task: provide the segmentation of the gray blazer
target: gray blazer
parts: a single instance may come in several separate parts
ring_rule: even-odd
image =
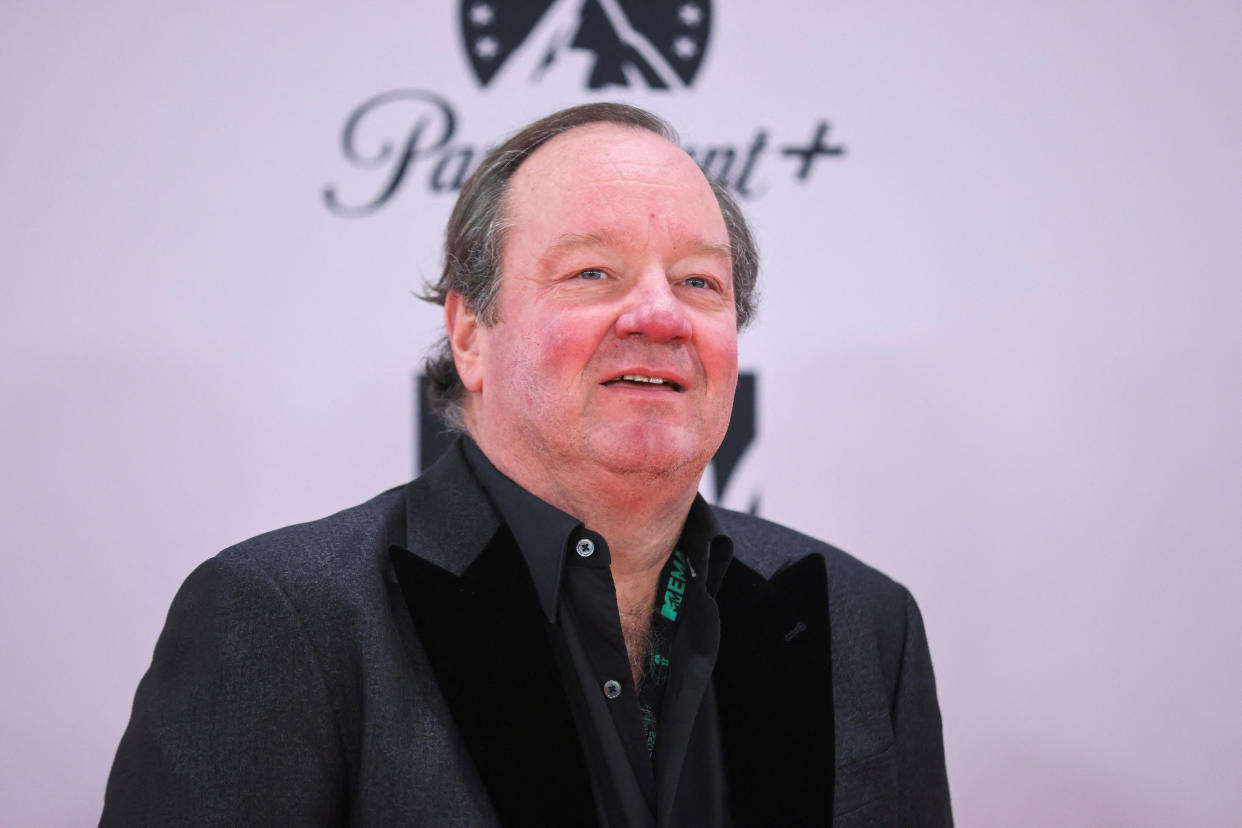
[[[534,591],[522,562],[500,538],[500,521],[455,444],[422,478],[331,517],[261,535],[221,553],[192,572],[173,602],[109,776],[101,825],[590,825],[596,814],[583,758]],[[905,588],[835,548],[756,517],[718,510],[721,526],[734,538],[735,554],[720,589],[721,644],[714,676],[734,819],[737,825],[937,826],[951,824],[940,720],[930,659],[918,608]]]

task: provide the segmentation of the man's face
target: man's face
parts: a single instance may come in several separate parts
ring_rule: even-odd
[[[474,329],[477,361],[462,374],[468,389],[474,391],[467,415],[473,435],[501,468],[535,468],[557,482],[605,471],[660,476],[680,471],[697,479],[722,440],[728,423],[737,376],[737,334],[727,230],[711,188],[694,162],[676,146],[647,131],[599,123],[571,130],[540,147],[511,179],[505,210],[510,223],[504,243],[497,323]]]

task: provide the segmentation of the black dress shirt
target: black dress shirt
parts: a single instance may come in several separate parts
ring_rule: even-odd
[[[719,616],[714,597],[732,555],[732,542],[720,529],[711,510],[701,496],[694,500],[677,546],[689,561],[689,574],[667,651],[670,660],[652,752],[644,735],[643,718],[622,633],[607,541],[575,518],[541,500],[499,472],[473,442],[465,440],[467,460],[509,530],[526,564],[547,621],[549,634],[585,753],[600,824],[612,828],[635,826],[723,826],[730,825],[727,790],[712,677],[720,636]],[[659,611],[662,589],[658,587],[652,613]]]

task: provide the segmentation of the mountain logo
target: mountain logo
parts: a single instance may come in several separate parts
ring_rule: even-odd
[[[711,0],[674,0],[668,3],[639,0],[462,0],[459,17],[463,44],[474,73],[482,86],[507,88],[523,84],[559,84],[580,89],[599,90],[617,87],[677,90],[690,87],[702,63],[708,45],[711,23]]]

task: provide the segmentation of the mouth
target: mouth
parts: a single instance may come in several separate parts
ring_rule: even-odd
[[[665,389],[680,392],[684,390],[680,384],[668,378],[639,374],[624,374],[601,384],[608,386],[618,386],[651,389]]]

